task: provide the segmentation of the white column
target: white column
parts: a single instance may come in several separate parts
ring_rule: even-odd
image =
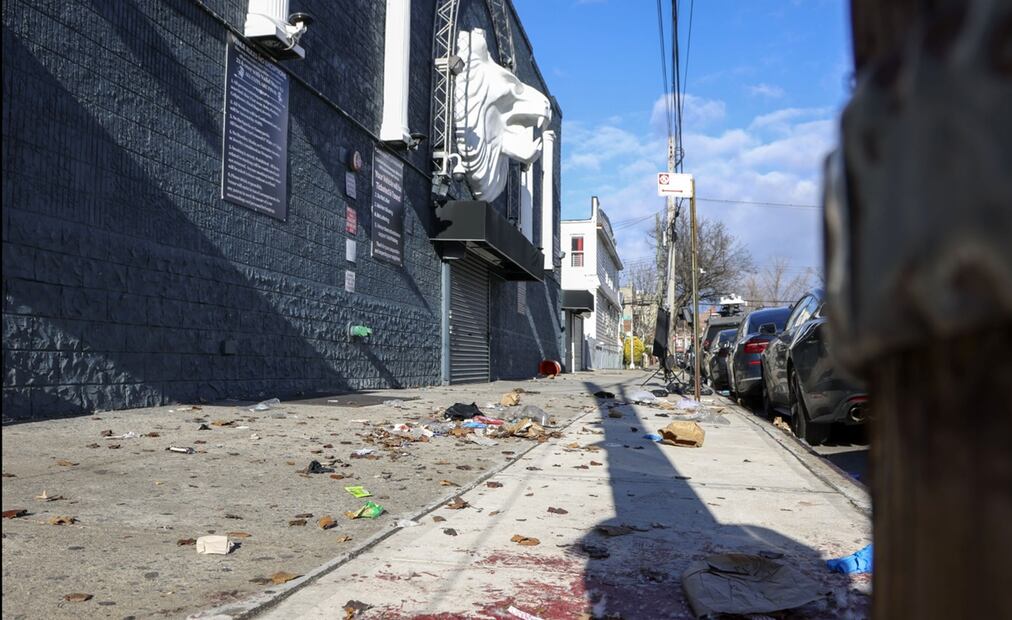
[[[544,257],[544,270],[554,270],[554,238],[555,234],[554,223],[554,152],[556,135],[554,131],[549,130],[542,133],[542,190],[541,217],[542,221],[541,236],[541,246]]]
[[[248,13],[253,14],[265,15],[276,21],[282,23],[286,23],[288,19],[288,12],[289,0],[249,0],[248,9]]]
[[[402,141],[408,144],[411,140],[408,125],[408,103],[409,79],[411,0],[386,0],[383,109],[380,137],[382,141]]]
[[[534,164],[532,163],[526,169],[521,171],[520,204],[520,229],[525,238],[533,243],[533,198],[535,174],[534,173]]]

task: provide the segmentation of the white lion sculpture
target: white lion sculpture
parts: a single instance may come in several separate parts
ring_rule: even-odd
[[[466,174],[466,179],[476,199],[493,201],[504,189],[508,175],[508,157],[528,165],[537,160],[541,153],[541,139],[534,132],[546,127],[551,117],[551,109],[547,97],[532,87],[523,83],[514,75],[494,62],[490,57],[483,29],[459,32],[457,42],[457,55],[464,61],[464,69],[455,77],[454,120],[456,147]]]

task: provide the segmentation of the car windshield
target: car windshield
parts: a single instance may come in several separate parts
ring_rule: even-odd
[[[730,329],[732,330],[725,330],[720,332],[718,336],[718,345],[726,343],[733,341],[736,334],[736,330]]]
[[[777,332],[783,331],[787,320],[790,315],[791,308],[783,307],[764,311],[753,314],[749,320],[748,333],[758,333],[760,328],[764,324],[775,323]]]

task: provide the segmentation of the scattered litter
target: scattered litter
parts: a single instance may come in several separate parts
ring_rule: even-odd
[[[568,514],[568,511],[562,508],[554,507],[548,507],[547,512],[555,514],[559,514],[561,515]]]
[[[444,522],[446,521],[445,517],[439,516],[440,515],[436,515],[432,517],[433,522]]]
[[[549,425],[550,417],[545,411],[538,407],[533,405],[525,405],[521,411],[519,417],[524,418],[529,418],[542,426]]]
[[[195,542],[196,550],[198,554],[213,554],[226,555],[232,551],[235,547],[237,543],[231,542],[227,536],[219,535],[208,535],[197,538]]]
[[[51,525],[55,525],[59,526],[66,525],[70,525],[76,523],[77,521],[76,517],[72,516],[54,516],[49,519],[48,522]]]
[[[846,574],[857,573],[871,573],[873,565],[873,545],[869,545],[850,555],[840,558],[827,560],[827,566],[832,571]]]
[[[101,431],[100,436],[105,437],[110,437],[114,434],[112,430],[105,430]]]
[[[644,438],[654,442],[659,442],[663,439],[661,435],[652,433],[650,433],[643,435],[643,439]]]
[[[34,497],[34,499],[38,501],[47,502],[56,501],[64,499],[62,495],[48,495],[47,491],[43,490],[42,494]]]
[[[746,615],[753,614],[765,614],[795,608],[824,597],[819,584],[792,567],[754,555],[738,554],[718,554],[709,556],[704,560],[691,563],[682,575],[682,586],[696,618],[700,618],[728,614]]]
[[[457,536],[458,532],[453,528],[444,528],[442,532],[446,535],[453,536]]]
[[[793,432],[789,424],[785,422],[783,418],[779,416],[776,416],[773,421],[773,425],[778,428],[788,433]]]
[[[484,437],[480,437],[476,435],[470,435],[468,439],[471,442],[481,446],[488,447],[499,445],[497,441]]]
[[[144,437],[153,438],[157,438],[161,436],[159,432],[149,432],[142,435]]]
[[[396,399],[392,399],[381,402],[383,406],[398,409],[406,409],[407,406],[404,400]]]
[[[205,431],[212,430],[206,423],[201,423],[197,429],[195,430],[201,431]]]
[[[480,416],[475,416],[474,421],[488,425],[499,426],[504,424],[506,422],[502,419],[494,418],[487,417],[483,415],[478,415]]]
[[[141,437],[140,433],[136,433],[133,431],[119,435],[105,435],[103,432],[102,436],[106,439],[140,439]]]
[[[350,494],[359,499],[372,496],[372,494],[362,486],[349,486],[344,488]]]
[[[491,488],[499,488],[503,487],[503,484],[499,482],[493,481],[489,481],[487,482],[486,483],[486,487]]]
[[[63,599],[69,602],[84,602],[89,600],[93,598],[93,595],[88,593],[72,593],[64,595]]]
[[[328,516],[324,516],[317,521],[318,528],[325,530],[330,529],[336,526],[336,521],[332,517]]]
[[[532,546],[539,545],[540,543],[539,539],[536,538],[523,536],[519,534],[515,534],[511,539],[511,541],[519,545],[524,546]]]
[[[246,532],[238,531],[228,532],[225,534],[230,538],[234,538],[243,539],[251,537],[252,535]]]
[[[194,546],[196,543],[196,539],[192,538],[186,538],[184,539],[178,539],[176,543],[178,547],[179,546]]]
[[[669,445],[692,447],[702,447],[705,437],[705,432],[696,422],[682,421],[674,421],[658,431],[662,437],[661,443]]]
[[[468,420],[476,416],[482,415],[481,411],[474,402],[469,405],[462,403],[456,403],[444,411],[444,418],[455,420]]]
[[[336,542],[341,543],[348,542],[352,540],[353,539],[351,536],[347,535],[342,535],[335,538]]]
[[[451,486],[455,487],[459,486],[458,484],[449,480],[440,480],[440,485],[443,486]]]
[[[314,517],[313,513],[301,513],[299,514],[294,515],[295,518],[301,518],[306,519]]]
[[[343,609],[345,613],[344,620],[351,620],[356,617],[360,613],[366,611],[372,608],[372,606],[354,599],[347,601]]]
[[[6,510],[2,512],[2,519],[12,519],[19,518],[28,514],[28,510],[20,508],[16,508],[14,509]]]
[[[371,448],[362,448],[351,453],[351,458],[368,458],[372,456],[375,450]]]
[[[447,508],[455,510],[463,509],[468,507],[469,503],[461,498],[462,497],[458,496],[451,501],[446,505]]]
[[[329,478],[336,480],[340,480],[345,479],[351,477],[343,474],[330,474]]]
[[[395,522],[395,526],[399,528],[405,528],[419,526],[420,524],[419,522],[414,520],[408,519],[401,519]]]
[[[262,401],[251,407],[247,410],[257,412],[262,411],[266,411],[278,406],[281,404],[280,400],[277,398],[273,398],[268,400]]]
[[[305,526],[307,523],[306,519],[293,519],[288,521],[288,527],[296,527]]]
[[[253,433],[252,435],[251,433],[250,439],[255,441],[261,439],[261,437],[259,434],[255,433]]]
[[[301,575],[291,573],[283,571],[279,571],[272,575],[270,579],[273,584],[278,585],[284,584],[301,576]]]
[[[616,408],[609,409],[608,416],[610,418],[617,419],[625,417],[621,411]]]
[[[503,395],[500,400],[500,404],[507,407],[511,407],[519,405],[520,401],[520,393],[516,389]]]
[[[171,452],[187,454],[194,454],[195,452],[194,448],[190,447],[169,446],[166,450]]]
[[[74,462],[64,459],[59,459],[55,462],[58,466],[67,467],[71,467],[79,465],[79,462]]]
[[[602,390],[594,393],[593,395],[598,398],[605,399],[614,399],[615,395],[614,393]]]
[[[323,466],[318,460],[312,460],[305,469],[299,471],[298,473],[311,474],[315,474],[330,473],[334,472],[334,468]]]
[[[479,422],[473,420],[473,419],[463,423],[460,428],[477,429],[484,429],[489,425]]]
[[[522,620],[542,620],[541,618],[532,614],[523,611],[513,606],[508,606],[507,612],[511,615]]]
[[[627,397],[628,401],[640,404],[655,404],[659,398],[652,393],[642,390],[641,390],[630,393]]]
[[[365,518],[371,519],[376,518],[384,512],[384,508],[378,504],[371,501],[368,501],[356,511],[350,511],[345,513],[350,519]]]
[[[232,513],[227,513],[223,516],[228,519],[241,520],[244,518],[240,515],[239,515]]]

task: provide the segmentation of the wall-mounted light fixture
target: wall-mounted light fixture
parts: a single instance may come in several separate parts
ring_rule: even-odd
[[[298,43],[314,19],[307,13],[298,13],[288,14],[289,0],[249,0],[248,11],[244,28],[244,35],[264,49],[267,53],[280,60],[303,59],[306,53]]]

